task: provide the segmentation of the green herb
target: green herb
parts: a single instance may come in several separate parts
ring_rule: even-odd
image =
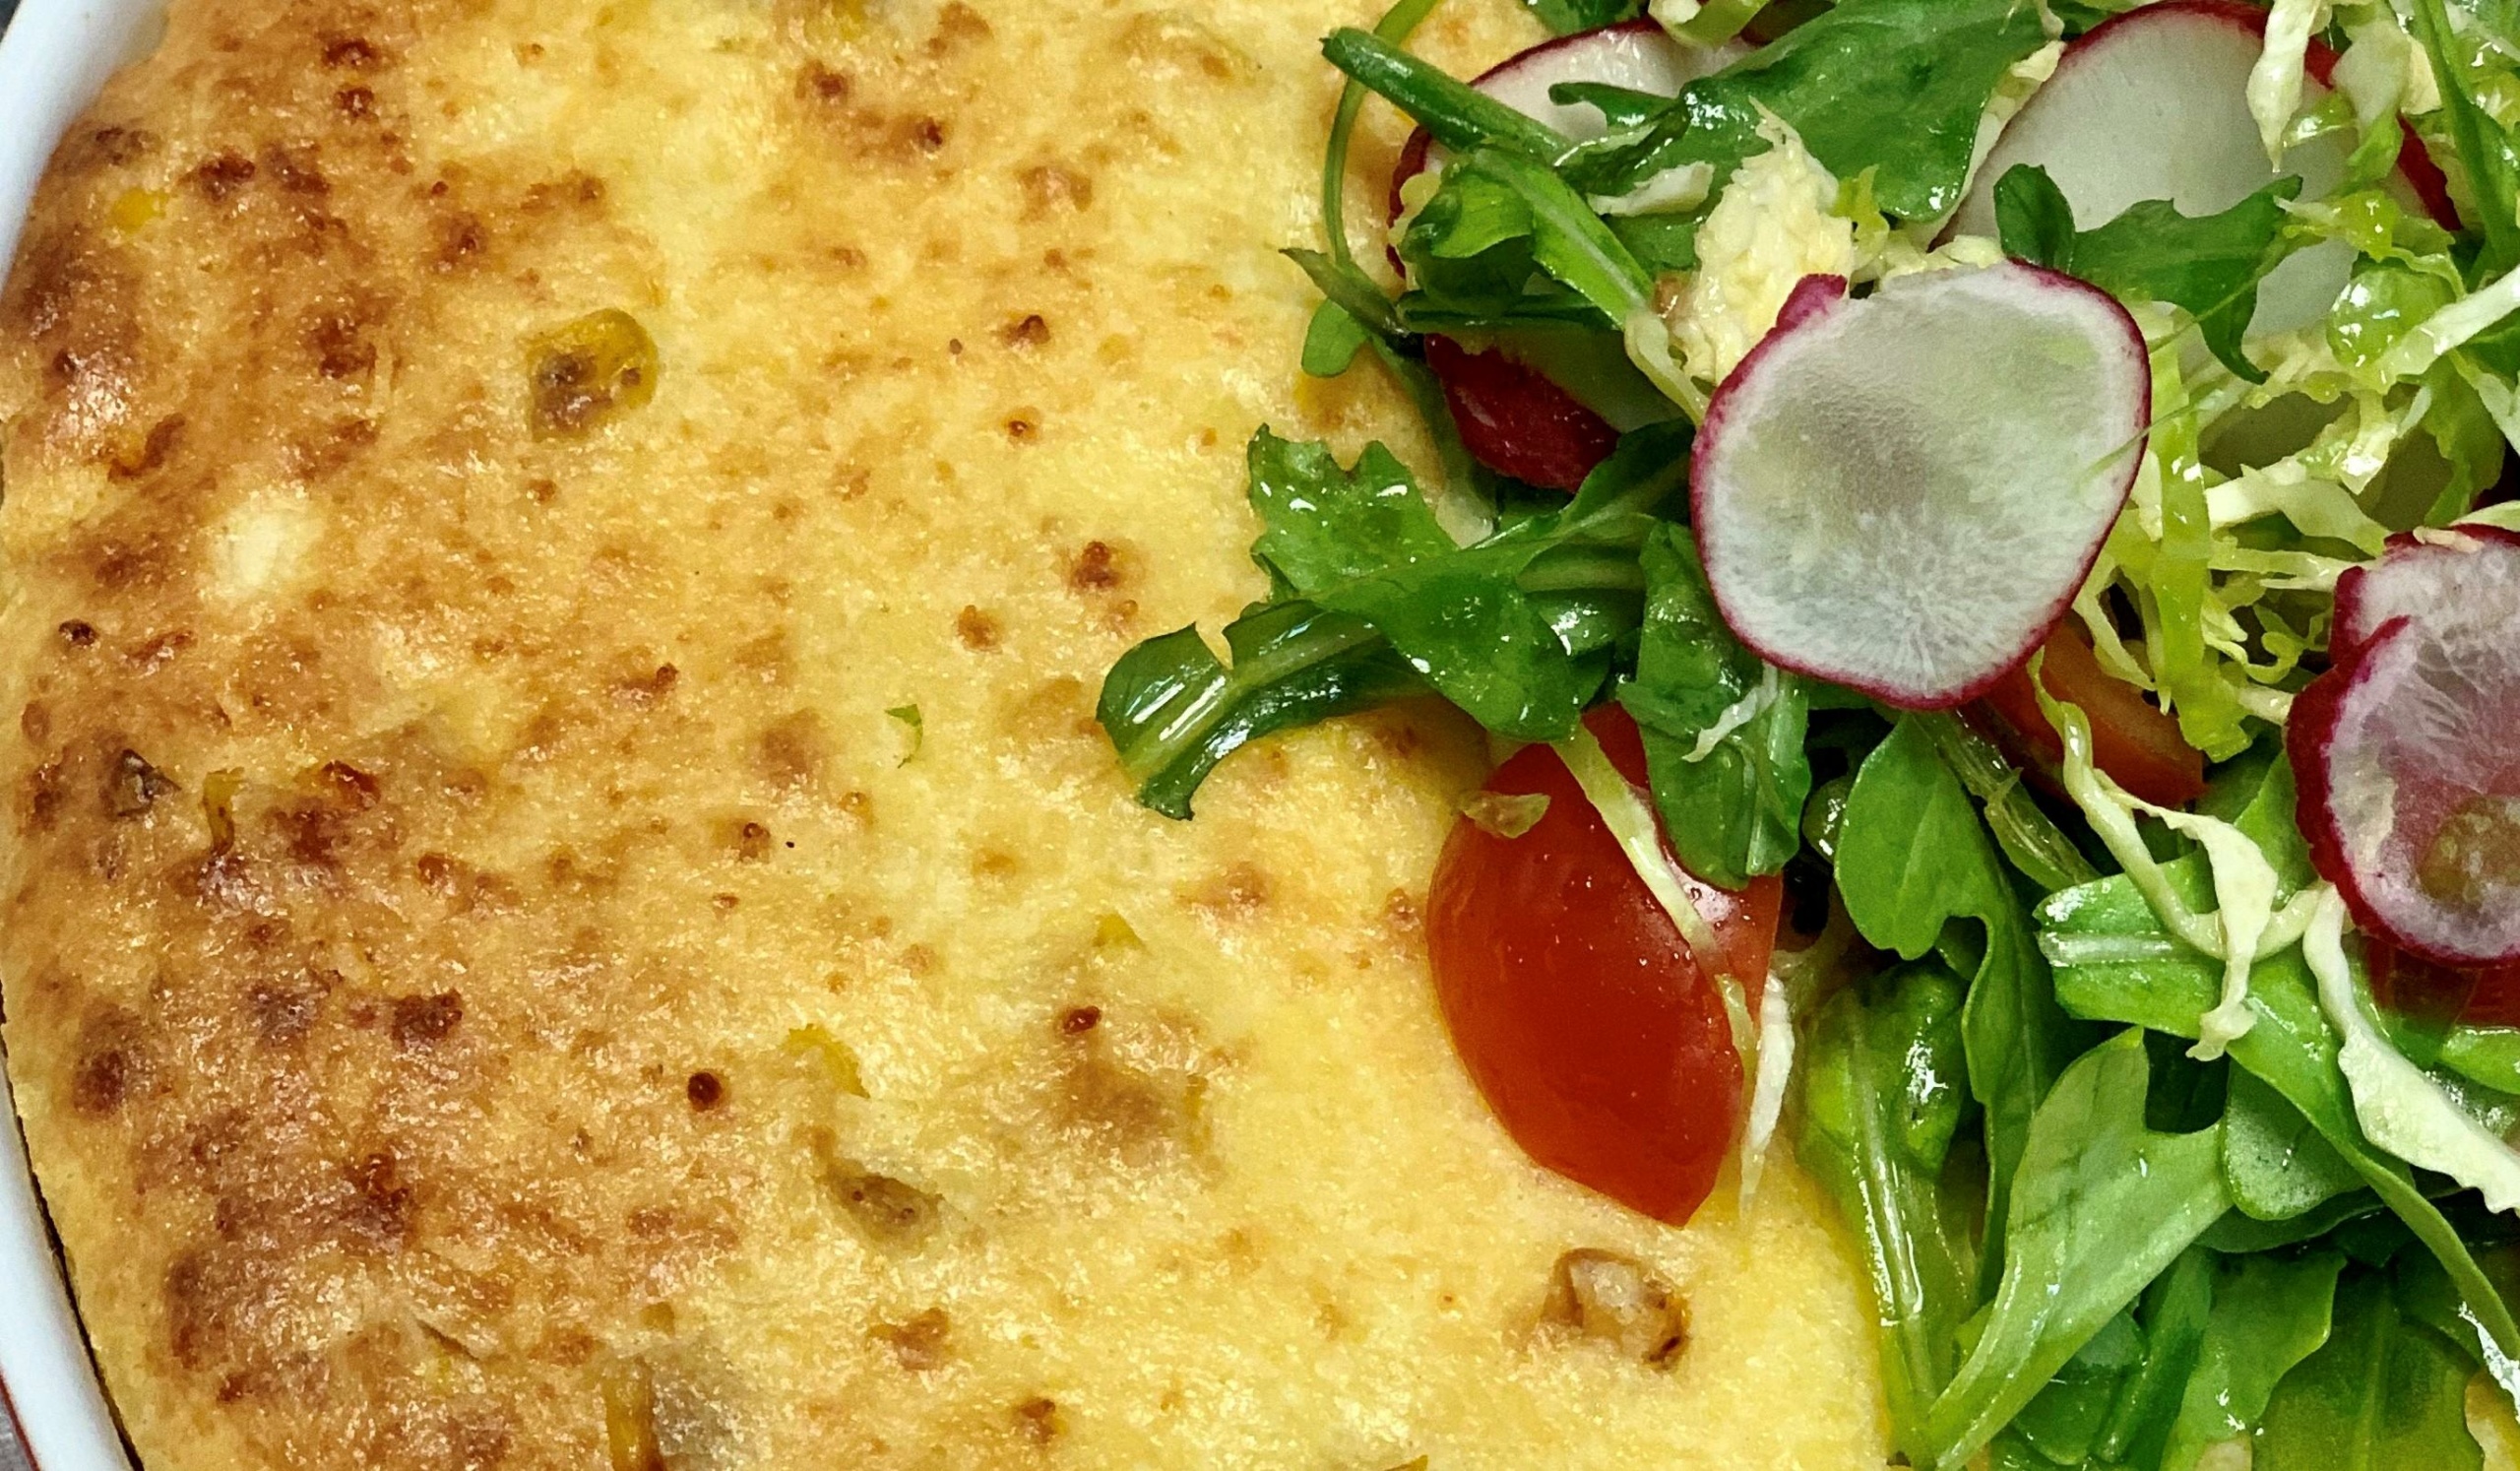
[[[918,706],[914,703],[888,709],[885,714],[907,727],[910,736],[909,745],[898,765],[905,765],[917,754],[923,740],[923,720]]]
[[[1553,34],[1564,35],[1633,19],[1643,11],[1642,0],[1523,0],[1526,6]]]
[[[2360,1272],[2338,1287],[2330,1341],[2284,1377],[2267,1405],[2252,1463],[2254,1471],[2473,1471],[2483,1465],[2483,1451],[2466,1426],[2464,1389],[2476,1367],[2448,1339],[2405,1314],[2387,1273]]]
[[[2098,871],[2024,789],[2021,776],[1992,744],[1947,711],[1912,715],[1931,735],[1938,752],[1984,807],[1984,820],[2007,858],[2029,880],[2050,893],[2099,877]]]
[[[1719,615],[1688,531],[1667,524],[1656,528],[1642,549],[1647,596],[1635,677],[1619,686],[1618,701],[1635,717],[1642,733],[1655,802],[1680,861],[1692,873],[1721,887],[1739,888],[1752,876],[1778,871],[1800,849],[1800,814],[1812,781],[1804,744],[1808,709],[1801,679],[1777,672],[1740,645]]]
[[[2037,1112],[2014,1183],[2008,1214],[2001,1284],[1985,1326],[1955,1378],[1930,1411],[1929,1434],[1935,1466],[1955,1467],[1993,1438],[2091,1338],[2175,1259],[2230,1205],[2221,1174],[2219,1127],[2188,1134],[2157,1134],[2144,1125],[2149,1069],[2140,1031],[2131,1029],[2085,1054],[2066,1069]]]
[[[1635,557],[1660,508],[1685,478],[1687,428],[1676,424],[1629,434],[1563,511],[1525,519],[1469,547],[1453,548],[1406,473],[1388,454],[1370,449],[1354,472],[1342,472],[1323,450],[1296,452],[1265,431],[1252,445],[1251,502],[1267,526],[1254,553],[1295,595],[1329,610],[1351,614],[1379,631],[1418,674],[1490,730],[1523,740],[1565,736],[1602,680],[1606,665],[1568,642],[1561,629],[1591,629],[1590,643],[1609,624],[1610,599],[1628,608],[1622,623],[1633,628],[1642,580]]]
[[[1191,817],[1191,797],[1217,762],[1255,736],[1377,705],[1425,687],[1369,624],[1297,601],[1255,608],[1224,630],[1233,667],[1221,664],[1193,625],[1147,641],[1122,656],[1105,678],[1097,713],[1145,805],[1175,819]]]
[[[1399,247],[1419,289],[1403,299],[1401,313],[1415,328],[1580,323],[1615,329],[1651,301],[1653,279],[1590,206],[1548,167],[1512,153],[1482,148],[1449,164],[1442,185],[1411,224]],[[1527,284],[1537,270],[1564,289],[1534,293]]]
[[[2225,1173],[2236,1209],[2257,1221],[2278,1222],[2298,1219],[2334,1199],[2362,1188],[2362,1176],[2332,1147],[2303,1115],[2256,1075],[2241,1069],[2232,1080],[2226,1117]]]
[[[1743,159],[1767,149],[1757,133],[1762,107],[1794,127],[1816,160],[1844,180],[1873,169],[1875,198],[1884,211],[1904,219],[1931,221],[1959,204],[1982,113],[2008,69],[2047,42],[2037,8],[2007,0],[1846,0],[1722,73],[1692,83],[1646,139],[1612,137],[1575,151],[1565,161],[1571,182],[1588,195],[1620,195],[1668,167],[1693,161],[1713,162],[1721,180]]]
[[[2221,214],[2185,217],[2165,200],[2141,201],[2093,230],[2077,230],[2069,203],[2044,168],[2023,163],[2007,171],[1995,186],[1995,205],[2003,248],[2012,255],[2064,272],[2119,296],[2168,302],[2190,312],[2206,345],[2235,374],[2255,383],[2266,377],[2241,352],[2241,336],[2256,308],[2258,284],[2285,256],[2283,205],[2299,196],[2302,184],[2298,176],[2276,180]]]
[[[1372,335],[1371,330],[1336,301],[1325,298],[1317,307],[1309,323],[1301,351],[1300,365],[1305,374],[1319,378],[1332,378],[1344,373]]]
[[[1552,163],[1572,149],[1572,143],[1557,131],[1491,97],[1372,32],[1343,27],[1326,37],[1321,47],[1325,58],[1362,87],[1384,97],[1420,124],[1434,141],[1459,154],[1491,147],[1514,153],[1544,164]]]
[[[1911,959],[1938,949],[1972,980],[1963,1021],[1972,1090],[1985,1111],[1990,1222],[2001,1223],[2035,1112],[2073,1051],[2073,1032],[2053,996],[2046,965],[1999,860],[1960,781],[1938,754],[1926,725],[1905,717],[1859,767],[1837,835],[1836,874],[1849,914],[1867,941]]]
[[[2362,1134],[2337,1058],[2341,1045],[2319,1006],[2315,984],[2298,947],[2259,961],[2251,973],[2248,1004],[2257,1015],[2252,1028],[2228,1046],[2232,1060],[2266,1083],[2303,1117],[2442,1264],[2479,1319],[2502,1346],[2520,1346],[2520,1330],[2456,1230],[2420,1188],[2405,1164],[2375,1149]],[[2117,875],[2052,897],[2041,908],[2042,947],[2055,958],[2055,994],[2069,1013],[2089,1020],[2138,1024],[2173,1035],[2194,1038],[2203,1012],[2216,1004],[2221,991],[2221,963],[2185,949],[2168,935],[2130,879]],[[2211,904],[2211,881],[2201,857],[2191,856],[2164,865],[2165,877],[2185,902],[2200,909]],[[2289,769],[2277,762],[2268,779],[2290,804]]]
[[[2211,1309],[2194,1370],[2184,1386],[2174,1426],[2160,1459],[2160,1471],[2193,1471],[2199,1456],[2212,1444],[2253,1432],[2279,1380],[2326,1341],[2341,1255],[2324,1251],[2298,1256],[2253,1255],[2221,1259],[2215,1269]]]
[[[2148,1465],[2157,1461],[2173,1433],[2184,1390],[2199,1361],[2210,1323],[2215,1259],[2212,1252],[2193,1247],[2146,1290],[2139,1309],[2147,1342],[2144,1357],[2122,1385],[2094,1448],[2094,1458],[2110,1465]]]
[[[1914,1462],[1923,1464],[1926,1411],[1958,1365],[1958,1331],[1974,1305],[1971,1235],[1942,1188],[1948,1159],[1967,1102],[1960,981],[1936,963],[1926,960],[1842,991],[1817,1015],[1802,1062],[1804,1095],[1798,1156],[1863,1241],[1879,1327],[1884,1384],[1895,1440]]]

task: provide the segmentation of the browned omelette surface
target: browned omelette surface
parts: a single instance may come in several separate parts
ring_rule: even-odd
[[[1273,251],[1317,230],[1311,176],[1335,87],[1313,45],[1357,0],[970,0],[177,1],[163,48],[117,82],[63,147],[0,307],[8,837],[0,952],[11,1079],[111,1392],[149,1467],[1872,1467],[1882,1453],[1859,1291],[1809,1188],[1776,1168],[1746,1221],[1724,1195],[1686,1232],[1648,1223],[1528,1166],[1470,1093],[1431,1007],[1417,918],[1435,846],[1484,757],[1475,735],[1428,707],[1339,723],[1230,762],[1186,826],[1137,808],[1089,717],[1100,672],[1131,642],[1255,596],[1238,460],[1256,423],[1354,448],[1405,420],[1369,369],[1325,387],[1293,369],[1309,289]],[[1578,1247],[1632,1257],[1686,1300],[1690,1335],[1675,1355],[1549,1320],[1551,1265]],[[1422,43],[1467,64],[1530,38],[1506,0],[1459,0]],[[1358,161],[1362,200],[1397,132],[1383,117]]]

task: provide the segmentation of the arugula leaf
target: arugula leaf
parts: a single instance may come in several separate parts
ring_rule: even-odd
[[[1995,204],[2001,242],[2008,254],[2075,276],[2115,295],[2170,302],[2191,313],[2207,346],[2233,372],[2253,383],[2266,377],[2240,351],[2241,336],[2255,310],[2258,284],[2285,256],[2283,205],[2300,195],[2300,177],[2279,178],[2222,213],[2197,218],[2179,214],[2168,200],[2141,201],[2093,230],[2077,230],[2066,199],[2043,167],[2022,163],[2008,170],[1996,183]]]
[[[2469,1078],[2506,1093],[2520,1093],[2520,1029],[2455,1025],[2443,1041],[2439,1055],[2440,1062]]]
[[[1234,664],[1222,666],[1193,625],[1143,642],[1121,657],[1104,680],[1097,714],[1144,804],[1169,817],[1190,818],[1192,795],[1217,762],[1255,736],[1374,706],[1425,688],[1372,627],[1352,615],[1331,612],[1306,603],[1291,602],[1251,609],[1224,631]]]
[[[1296,598],[1363,621],[1387,639],[1406,666],[1490,730],[1520,739],[1561,739],[1600,685],[1606,665],[1594,654],[1637,622],[1643,578],[1635,560],[1661,507],[1684,481],[1689,428],[1676,422],[1631,432],[1561,511],[1525,518],[1469,547],[1455,547],[1439,529],[1404,467],[1377,446],[1347,471],[1318,446],[1293,446],[1265,432],[1253,442],[1250,497],[1266,528],[1253,550],[1256,558]]]
[[[2018,772],[1992,744],[1949,712],[1916,713],[1914,717],[1927,728],[1940,754],[1983,806],[1983,814],[2000,849],[2022,874],[2046,892],[2054,892],[2099,877],[2098,871],[2029,795]]]
[[[1812,781],[1804,746],[1808,704],[1800,679],[1771,670],[1739,643],[1720,616],[1688,531],[1669,524],[1656,527],[1641,551],[1648,592],[1634,678],[1620,685],[1617,698],[1640,725],[1656,806],[1682,865],[1712,884],[1736,890],[1754,876],[1778,871],[1799,851],[1801,812]]]
[[[2327,1341],[2336,1280],[2345,1260],[2331,1250],[2297,1256],[2252,1255],[2221,1259],[2216,1268],[2211,1309],[2194,1370],[2185,1384],[2172,1432],[2159,1461],[2160,1471],[2191,1471],[2209,1445],[2254,1431],[2279,1380]]]
[[[2345,1281],[2337,1290],[2334,1327],[2327,1344],[2283,1377],[2268,1404],[2251,1462],[2256,1471],[2457,1471],[2482,1467],[2484,1453],[2465,1424],[2465,1388],[2475,1367],[2451,1342],[2405,1314],[2387,1274],[2366,1271]]]
[[[2225,1119],[2225,1173],[2236,1209],[2252,1219],[2271,1222],[2296,1220],[2330,1200],[2362,1188],[2362,1175],[2334,1149],[2303,1115],[2263,1080],[2243,1069],[2232,1076]]]
[[[1553,34],[1564,35],[1632,19],[1643,11],[1643,0],[1523,0],[1526,6]]]
[[[1602,113],[1607,127],[1613,131],[1637,127],[1651,122],[1670,107],[1672,98],[1660,94],[1636,91],[1604,83],[1576,81],[1551,85],[1548,96],[1551,101],[1561,106],[1590,104]]]
[[[1975,1347],[1928,1416],[1934,1465],[1956,1467],[2002,1429],[2057,1371],[2230,1206],[2220,1171],[2220,1128],[2185,1134],[2156,1134],[2143,1121],[2149,1071],[2141,1031],[2131,1028],[2074,1060],[2039,1107],[2014,1183],[2006,1230],[2003,1275],[1990,1315]]]
[[[1425,128],[1432,139],[1456,154],[1493,147],[1549,164],[1568,154],[1573,143],[1550,127],[1489,96],[1374,33],[1350,27],[1333,31],[1321,44],[1324,57],[1359,85],[1385,98]]]
[[[1973,1093],[1984,1107],[1990,1173],[1988,1219],[1999,1228],[2036,1109],[2073,1051],[2073,1033],[2050,989],[2047,968],[1996,855],[1961,783],[1939,755],[1925,724],[1903,717],[1858,771],[1837,834],[1836,875],[1850,918],[1867,940],[1911,960],[1940,947],[1948,957],[1969,940],[1952,922],[1973,919],[1983,927],[1983,951],[1961,968],[1974,972],[1963,1018]]]
[[[1651,301],[1653,279],[1592,208],[1546,166],[1502,150],[1481,149],[1448,164],[1442,183],[1407,229],[1399,248],[1418,289],[1403,301],[1402,314],[1415,325],[1433,327],[1473,321],[1493,326],[1572,320],[1615,329]],[[1565,288],[1534,290],[1530,283],[1535,270]]]
[[[1303,372],[1317,378],[1333,378],[1345,373],[1372,334],[1370,329],[1338,302],[1325,298],[1317,307],[1308,325],[1299,361]]]
[[[1960,203],[1981,115],[2008,68],[2048,41],[2036,7],[2007,0],[1845,0],[1722,73],[1692,82],[1646,139],[1613,137],[1578,149],[1564,160],[1570,181],[1588,195],[1621,195],[1665,168],[1691,161],[1711,161],[1722,179],[1743,159],[1768,147],[1755,132],[1763,106],[1794,127],[1816,160],[1844,180],[1873,169],[1875,197],[1883,211],[1907,220],[1937,220]]]
[[[2338,1059],[2341,1044],[2321,1009],[2308,966],[2298,947],[2259,961],[2251,973],[2248,1004],[2257,1014],[2256,1024],[2228,1047],[2233,1061],[2264,1081],[2300,1112],[2447,1270],[2473,1311],[2500,1345],[2520,1347],[2520,1328],[2451,1223],[2418,1186],[2406,1164],[2374,1148],[2362,1132]],[[2055,992],[2067,1013],[2090,1020],[2137,1024],[2173,1035],[2195,1038],[2203,1012],[2217,1003],[2221,989],[2221,964],[2182,947],[2166,933],[2132,881],[2121,874],[2053,896],[2041,907],[2041,946],[2054,962]],[[2164,865],[2165,878],[2191,906],[2210,906],[2212,885],[2201,857],[2191,856]]]
[[[1965,1046],[1961,1035],[1962,985],[1936,962],[1910,965],[1838,993],[1815,1018],[1802,1062],[1804,1097],[1797,1155],[1863,1241],[1881,1343],[1882,1372],[1895,1439],[1913,1460],[1922,1462],[1926,1411],[1957,1366],[1959,1329],[1974,1304],[1968,1229],[1950,1208],[1940,1184],[1965,1106]]]
[[[2132,1311],[2122,1311],[2107,1322],[2032,1398],[2005,1431],[2055,1465],[2081,1465],[2092,1458],[2109,1418],[2130,1376],[2140,1369],[2148,1353],[2148,1335],[2137,1325]]]
[[[2110,1465],[2151,1465],[2157,1463],[2174,1428],[2184,1388],[2193,1376],[2211,1321],[2216,1257],[2203,1247],[2192,1247],[2145,1291],[2140,1308],[2147,1348],[2143,1359],[2126,1379],[2093,1450],[2096,1458]]]

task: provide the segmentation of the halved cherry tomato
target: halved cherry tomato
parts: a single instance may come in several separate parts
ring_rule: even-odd
[[[1427,932],[1438,997],[1457,1050],[1484,1099],[1520,1146],[1538,1163],[1652,1217],[1686,1220],[1710,1193],[1739,1125],[1743,1070],[1721,996],[1553,749],[1538,744],[1516,754],[1490,778],[1488,791],[1547,796],[1547,810],[1531,830],[1509,840],[1462,820],[1450,836],[1433,879]],[[1692,897],[1711,924],[1726,970],[1742,979],[1755,1006],[1777,929],[1783,884],[1767,876],[1737,894],[1691,881]],[[1631,718],[1609,706],[1587,720],[1615,764],[1633,783],[1645,782],[1644,750]]]
[[[1449,339],[1431,335],[1424,340],[1425,362],[1441,384],[1464,444],[1478,460],[1502,473],[1540,487],[1571,491],[1614,449],[1619,435],[1609,424],[1545,376],[1497,351],[1472,353]]]
[[[2204,794],[2204,756],[2184,741],[2176,721],[2147,700],[2141,690],[2105,672],[2083,631],[2069,622],[2058,627],[2046,643],[2042,677],[2051,697],[2079,706],[2092,723],[2094,763],[2135,796],[2164,806],[2178,806]],[[2026,664],[2003,677],[1977,709],[2000,727],[1998,738],[2051,779],[2063,760],[2063,745],[2040,709]]]
[[[2374,999],[2392,1010],[2429,1025],[2445,1027],[2454,1023],[2488,1027],[2520,1027],[2520,963],[2478,970],[2451,968],[2400,950],[2374,938],[2367,948],[2369,977]]]

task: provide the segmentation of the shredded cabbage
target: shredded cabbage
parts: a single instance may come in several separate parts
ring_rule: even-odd
[[[2131,796],[2093,763],[2089,722],[2079,707],[2050,698],[2034,663],[2032,682],[2042,708],[2065,746],[2061,783],[2165,927],[2187,947],[2225,962],[2225,979],[2220,1002],[2200,1017],[2200,1037],[2190,1055],[2209,1061],[2250,1029],[2256,1015],[2247,1005],[2248,979],[2254,963],[2297,943],[2311,919],[2316,897],[2307,889],[2277,908],[2282,883],[2260,848],[2236,827],[2218,818],[2162,807]],[[2136,813],[2148,813],[2198,842],[2206,857],[2219,907],[2212,913],[2198,914],[2177,894],[2135,824]]]
[[[2266,23],[2261,56],[2253,67],[2245,88],[2248,104],[2272,165],[2282,168],[2288,134],[2301,100],[2308,39],[2327,27],[2334,8],[2329,0],[2275,0]]]
[[[2317,981],[2322,1008],[2344,1041],[2339,1060],[2353,1096],[2358,1120],[2373,1144],[2413,1165],[2446,1175],[2464,1186],[2479,1189],[2490,1211],[2520,1210],[2520,1154],[2461,1109],[2437,1084],[2393,1048],[2367,1010],[2342,947],[2347,910],[2335,890],[2323,884],[2314,887],[2318,900],[2302,941],[2305,960]]]
[[[1797,134],[1778,117],[1765,114],[1757,132],[1771,147],[1739,163],[1694,239],[1699,263],[1664,312],[1690,377],[1719,384],[1769,331],[1796,283],[1811,275],[1851,276],[1858,265],[1853,223],[1832,211],[1840,195],[1838,180],[1808,153]]]

